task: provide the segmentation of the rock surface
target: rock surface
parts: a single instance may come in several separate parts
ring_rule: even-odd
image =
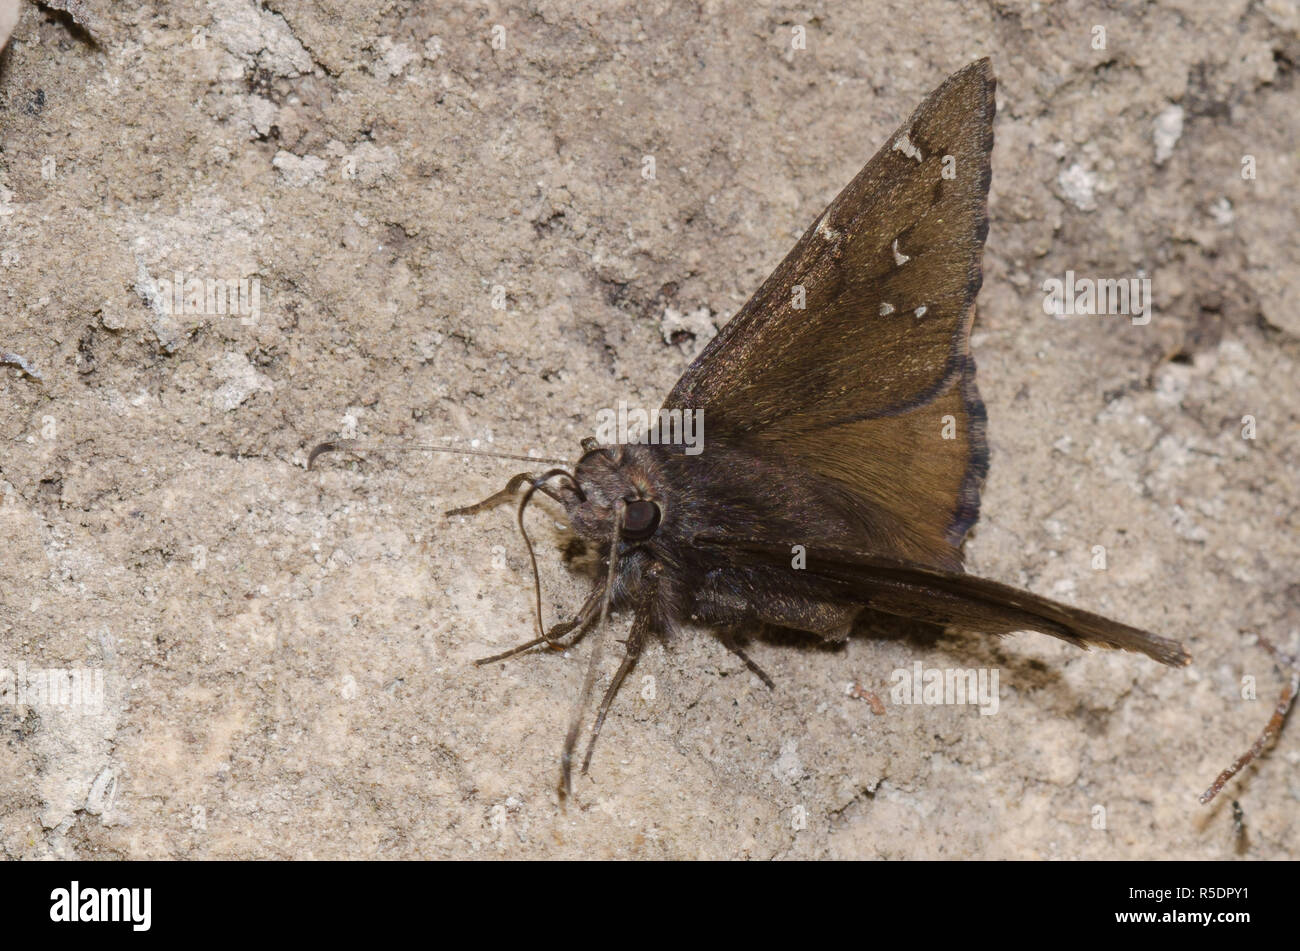
[[[0,350],[24,356],[43,378],[0,366],[0,669],[100,671],[105,682],[100,708],[21,704],[0,685],[0,855],[158,858],[552,856],[1140,858],[1297,857],[1300,731],[1293,729],[1210,808],[1195,798],[1262,727],[1282,680],[1251,634],[1293,647],[1300,636],[1296,471],[1300,469],[1299,140],[1295,109],[1300,16],[1290,0],[1126,6],[918,0],[848,5],[570,3],[376,5],[298,0],[89,3],[94,41],[28,5],[0,62]],[[611,713],[589,778],[566,809],[554,796],[558,751],[587,648],[474,668],[470,661],[530,636],[532,583],[509,510],[449,521],[440,512],[494,492],[520,465],[440,455],[336,456],[308,473],[305,452],[335,435],[571,456],[601,407],[658,404],[696,349],[692,336],[722,325],[897,124],[951,70],[990,54],[1000,81],[990,228],[974,349],[991,422],[992,466],[969,568],[1185,640],[1196,664],[1174,672],[1137,657],[1082,653],[1043,637],[919,639],[885,628],[830,651],[793,638],[756,638],[749,651],[779,682],[771,693],[704,632],[646,655]],[[1151,279],[1152,318],[1046,316],[1041,285],[1065,274]],[[890,674],[924,667],[998,669],[1000,709],[891,704]],[[588,583],[551,516],[533,515],[548,618],[573,610]],[[1232,835],[1231,798],[1244,807],[1248,843]]]

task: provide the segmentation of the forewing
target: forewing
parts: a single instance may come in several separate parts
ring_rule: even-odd
[[[722,330],[673,388],[665,407],[702,410],[712,437],[745,443],[757,451],[780,453],[795,467],[829,480],[862,524],[864,546],[935,565],[960,566],[959,543],[978,512],[978,494],[987,459],[983,417],[968,349],[987,218],[995,82],[987,59],[960,70],[937,88],[820,216],[753,297]],[[946,396],[945,412],[917,415]]]

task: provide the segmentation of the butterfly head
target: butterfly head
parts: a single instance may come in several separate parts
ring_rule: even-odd
[[[664,500],[653,459],[636,446],[621,445],[601,446],[589,439],[582,444],[585,452],[574,468],[574,482],[578,491],[570,494],[566,506],[569,521],[578,535],[595,542],[607,542],[612,538],[617,524],[622,541],[633,544],[651,541],[658,532],[664,517]]]

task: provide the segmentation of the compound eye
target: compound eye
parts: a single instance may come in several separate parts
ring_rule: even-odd
[[[637,541],[649,538],[657,529],[661,515],[659,507],[652,501],[641,499],[629,500],[624,513],[623,526],[623,538],[630,540]]]

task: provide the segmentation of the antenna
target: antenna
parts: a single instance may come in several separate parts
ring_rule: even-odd
[[[307,468],[311,470],[317,457],[328,452],[343,451],[370,452],[418,452],[423,451],[465,455],[475,455],[495,458],[558,464],[567,464],[569,460],[546,457],[538,457],[473,449],[441,446],[420,445],[410,446],[387,446],[367,443],[356,440],[338,440],[319,444],[313,448],[308,457]]]

